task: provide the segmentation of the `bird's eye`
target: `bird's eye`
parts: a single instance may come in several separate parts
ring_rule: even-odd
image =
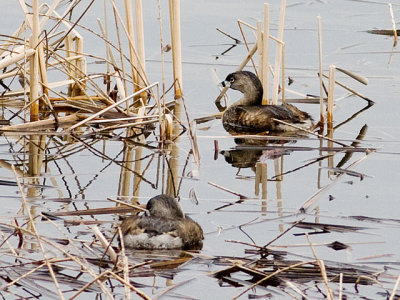
[[[232,83],[236,80],[233,78],[234,77],[230,78],[229,82],[230,80],[230,83]]]

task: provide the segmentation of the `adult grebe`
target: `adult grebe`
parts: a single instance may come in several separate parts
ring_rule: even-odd
[[[146,211],[144,215],[139,215],[131,216],[124,220],[121,225],[121,229],[123,237],[124,245],[128,248],[153,250],[156,249],[202,249],[203,232],[200,225],[187,216],[185,216],[181,207],[177,200],[167,195],[163,194],[154,197],[149,200],[146,206]]]
[[[274,105],[262,105],[263,88],[261,83],[257,76],[251,72],[247,71],[240,71],[229,74],[221,84],[225,87],[229,87],[243,93],[243,97],[228,107],[224,112],[222,118],[223,126],[225,130],[232,134],[246,133],[251,134],[267,132],[288,132],[299,131],[296,128],[282,124],[273,119],[277,119],[297,126],[303,128],[308,129],[313,126],[313,119],[309,114],[300,110],[296,107],[290,104]]]

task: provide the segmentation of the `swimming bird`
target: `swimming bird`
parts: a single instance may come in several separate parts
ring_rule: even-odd
[[[125,247],[129,248],[150,250],[163,249],[202,249],[203,232],[200,225],[184,214],[179,202],[174,198],[168,195],[162,194],[150,199],[147,204],[145,214],[131,216],[124,220],[121,225],[122,234]]]
[[[281,105],[262,105],[263,88],[261,83],[257,76],[253,73],[248,71],[240,71],[229,74],[221,84],[225,87],[229,87],[232,89],[237,90],[243,93],[243,97],[228,107],[224,112],[222,118],[223,126],[225,130],[232,134],[240,134],[246,133],[251,134],[267,132],[288,132],[299,131],[296,128],[280,123],[274,119],[280,120],[302,128],[308,129],[313,126],[313,118],[307,113],[290,104],[285,103]]]

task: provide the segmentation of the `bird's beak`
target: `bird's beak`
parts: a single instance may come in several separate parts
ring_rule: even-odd
[[[229,89],[230,85],[230,82],[225,80],[223,81],[218,85],[221,87],[228,87]]]

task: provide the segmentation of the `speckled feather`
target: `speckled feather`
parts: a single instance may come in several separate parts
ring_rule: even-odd
[[[195,222],[188,217],[175,219],[159,217],[143,216],[131,216],[122,223],[121,228],[122,234],[124,237],[125,246],[129,248],[144,249],[174,249],[178,248],[189,249],[196,249],[201,248],[203,236],[202,228]]]
[[[308,128],[313,125],[309,114],[298,109],[294,106],[289,104],[284,104],[282,105],[255,105],[251,106],[241,105],[235,105],[230,107],[224,112],[222,120],[225,130],[232,133],[258,133],[272,131],[272,132],[287,131],[296,131],[297,129],[289,126],[285,127],[280,123],[273,120],[274,119],[278,119],[301,127]]]

